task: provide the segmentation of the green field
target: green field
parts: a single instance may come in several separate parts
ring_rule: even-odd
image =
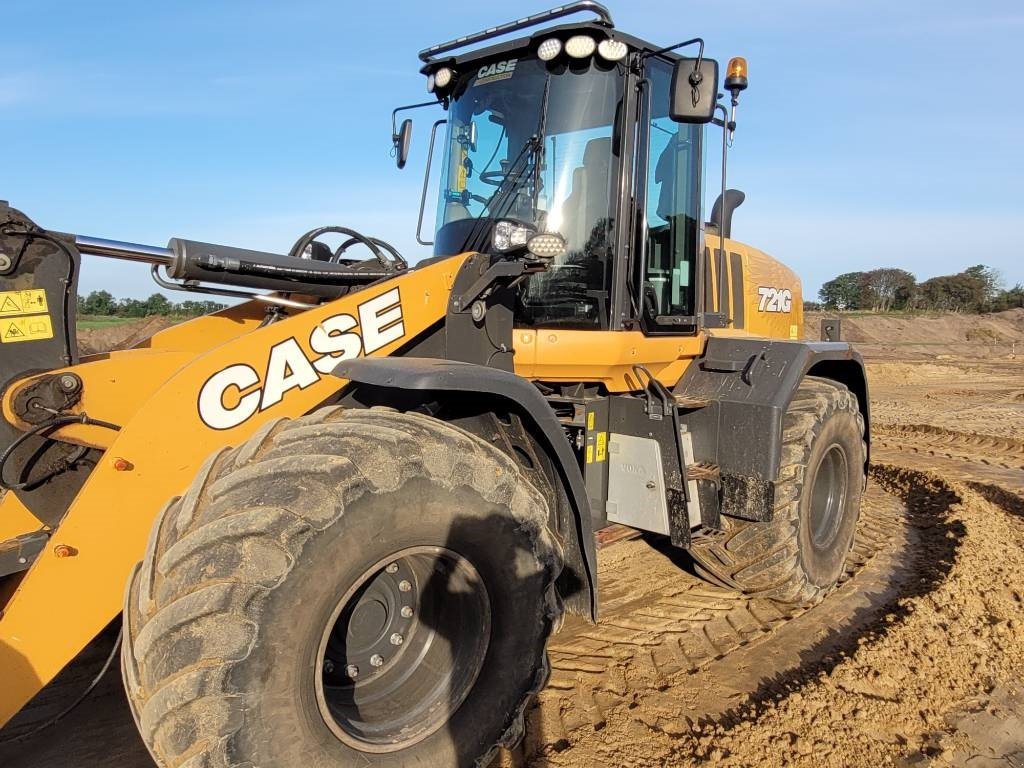
[[[77,321],[77,328],[82,329],[98,329],[112,327],[139,320],[140,318],[109,316],[80,316]]]

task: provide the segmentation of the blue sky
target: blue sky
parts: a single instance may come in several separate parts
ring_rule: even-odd
[[[414,231],[430,118],[425,110],[417,116],[410,166],[399,173],[390,157],[390,109],[427,98],[415,52],[428,45],[544,9],[545,2],[472,3],[460,1],[360,3],[326,0],[187,2],[4,0],[4,43],[0,48],[0,195],[50,229],[156,244],[176,236],[281,252],[304,230],[327,222],[348,225],[392,241],[413,260],[425,254],[415,244]],[[736,215],[733,235],[777,256],[802,274],[808,299],[825,279],[846,271],[889,265],[907,268],[922,279],[982,262],[998,268],[1007,283],[1024,282],[1024,208],[1019,187],[1024,175],[1024,108],[1017,82],[1024,28],[1024,6],[1017,0],[888,0],[734,0],[730,2],[608,1],[619,29],[666,44],[701,34],[716,59],[745,54],[750,63],[751,87],[743,96],[729,182],[747,192],[747,203]],[[145,296],[155,290],[144,267],[88,258],[82,276],[82,291],[104,288],[119,296]],[[716,187],[714,154],[707,164]]]

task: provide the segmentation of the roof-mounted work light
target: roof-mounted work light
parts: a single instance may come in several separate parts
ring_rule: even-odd
[[[626,44],[620,41],[612,39],[605,39],[600,42],[597,47],[598,55],[603,59],[610,62],[618,61],[624,58],[628,52],[628,48]]]
[[[537,52],[538,58],[544,61],[550,61],[557,57],[562,51],[563,45],[560,39],[556,38],[548,38],[539,45]]]
[[[566,53],[572,58],[581,59],[585,58],[593,54],[597,46],[595,39],[588,35],[574,35],[567,40],[565,44]]]

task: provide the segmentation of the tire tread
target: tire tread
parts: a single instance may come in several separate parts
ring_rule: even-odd
[[[863,442],[864,424],[855,395],[843,385],[831,380],[807,376],[801,383],[784,417],[783,429],[782,462],[776,487],[773,519],[769,522],[751,522],[723,515],[724,536],[695,546],[691,552],[697,572],[712,583],[759,597],[773,599],[779,602],[808,605],[820,601],[828,591],[811,583],[801,567],[798,542],[799,510],[811,447],[819,427],[834,413],[845,411],[855,414]]]

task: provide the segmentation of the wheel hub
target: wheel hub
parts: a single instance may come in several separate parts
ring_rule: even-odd
[[[846,454],[840,445],[832,444],[824,453],[816,471],[811,492],[810,525],[811,543],[814,548],[820,551],[825,551],[831,546],[840,528],[846,503],[848,468]]]
[[[469,560],[446,548],[422,546],[402,550],[368,568],[342,596],[323,631],[315,677],[316,701],[327,726],[342,741],[365,752],[394,752],[417,743],[443,727],[470,693],[484,664],[490,642],[491,620],[490,601],[483,579]]]
[[[331,684],[341,685],[348,681],[355,680],[386,671],[400,653],[416,621],[416,606],[419,590],[415,589],[416,575],[406,562],[392,562],[373,576],[353,597],[342,613],[328,641],[323,667],[325,676]]]

